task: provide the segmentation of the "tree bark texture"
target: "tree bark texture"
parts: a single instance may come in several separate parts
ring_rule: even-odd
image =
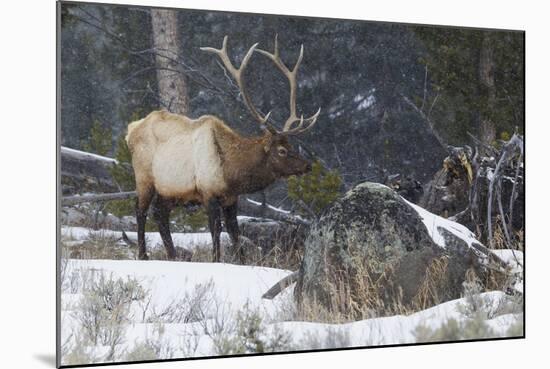
[[[177,12],[169,9],[151,9],[151,13],[153,36],[153,40],[155,51],[155,58],[157,70],[157,77],[160,102],[161,106],[171,112],[181,114],[186,114],[188,107],[188,98],[186,80],[178,62],[181,57],[181,42],[178,31],[178,27]]]
[[[492,41],[489,32],[485,32],[481,45],[479,69],[480,79],[484,90],[482,93],[486,99],[487,104],[482,108],[480,120],[480,137],[483,142],[490,145],[496,138],[496,132],[494,123],[487,112],[492,111],[495,106],[496,96],[496,92],[494,75],[495,65]]]

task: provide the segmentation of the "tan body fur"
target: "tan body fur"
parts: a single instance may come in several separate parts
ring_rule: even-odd
[[[256,161],[264,159],[265,153],[257,152],[262,146],[256,143],[266,140],[266,144],[270,137],[250,138],[242,138],[216,117],[207,115],[194,120],[183,116],[163,111],[154,111],[145,118],[129,125],[126,139],[132,155],[132,161],[136,178],[136,189],[140,198],[155,191],[163,197],[186,202],[197,202],[205,204],[210,198],[219,197],[223,205],[233,204],[241,192],[254,192],[254,188],[239,188],[239,184],[245,176],[258,176],[254,187],[262,187],[275,180],[274,176],[250,171],[248,170],[258,165]],[[268,169],[264,167],[262,173]]]

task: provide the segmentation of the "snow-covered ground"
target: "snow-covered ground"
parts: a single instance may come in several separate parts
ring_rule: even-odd
[[[65,348],[69,353],[72,345],[78,344],[78,332],[82,332],[81,319],[83,302],[87,292],[82,289],[92,279],[97,279],[100,274],[112,280],[131,278],[137,280],[147,293],[148,298],[133,303],[113,360],[122,360],[137,347],[151,341],[163,346],[159,353],[162,357],[210,356],[219,354],[224,342],[238,333],[238,316],[243,313],[246,320],[254,316],[260,317],[264,328],[261,334],[266,342],[279,335],[287,337],[286,348],[295,350],[347,346],[367,346],[417,342],[419,326],[434,331],[452,319],[461,324],[472,319],[465,307],[469,303],[464,299],[454,300],[407,316],[401,315],[370,319],[342,324],[329,324],[286,320],[294,304],[291,287],[272,300],[261,299],[261,295],[290,271],[262,267],[242,266],[218,263],[194,263],[158,261],[68,260],[62,298],[62,342],[67,342]],[[492,331],[494,336],[505,336],[510,328],[522,318],[520,314],[498,313],[499,308],[507,297],[503,292],[487,292],[479,296],[487,316],[485,323]],[[92,360],[108,361],[109,346],[99,344],[84,349]],[[164,312],[177,305],[191,317],[201,316],[201,320],[181,318],[169,320],[163,318]],[[190,314],[190,308],[201,309],[200,314]]]
[[[132,302],[123,338],[117,350],[119,357],[114,357],[121,361],[125,352],[131,352],[134,346],[154,337],[161,325],[163,332],[160,337],[173,357],[214,355],[213,336],[228,332],[218,330],[229,329],[236,319],[237,314],[246,310],[258,314],[265,322],[272,321],[291,300],[291,289],[286,291],[273,300],[262,299],[261,295],[274,284],[291,272],[289,271],[262,267],[242,266],[220,263],[196,263],[157,261],[74,260],[69,258],[66,265],[64,282],[62,288],[62,342],[67,342],[66,349],[71,352],[71,346],[77,344],[78,333],[83,331],[82,323],[83,316],[82,307],[92,281],[98,281],[101,275],[110,280],[136,280],[146,293],[146,298],[141,301]],[[101,361],[109,350],[107,345],[98,344],[95,348],[91,346],[86,348],[90,357]],[[181,343],[188,338],[197,344],[197,348],[191,343]],[[176,313],[169,316],[165,313],[176,307]],[[197,316],[201,317],[202,321],[195,321]],[[188,352],[190,346],[193,352]]]
[[[78,260],[68,259],[63,269],[62,300],[62,340],[65,364],[206,356],[255,351],[250,345],[258,338],[264,350],[292,350],[413,343],[433,337],[440,341],[448,336],[429,336],[439,329],[448,332],[453,323],[460,330],[469,330],[468,324],[478,324],[474,330],[477,335],[482,323],[484,332],[491,336],[522,335],[513,329],[522,321],[521,308],[509,309],[510,297],[499,291],[488,292],[471,297],[450,301],[414,314],[375,318],[341,324],[331,324],[300,321],[296,320],[292,286],[272,300],[261,299],[262,294],[292,271],[271,268],[214,263],[120,260]],[[101,276],[110,281],[119,281],[124,291],[128,290],[134,282],[140,285],[144,294],[127,303],[128,309],[118,325],[111,325],[113,310],[102,315],[107,328],[98,333],[96,343],[90,342],[90,328],[84,322],[97,313],[97,304],[112,301],[107,292],[113,285],[101,280]],[[476,240],[472,232],[462,225],[434,215],[411,203],[421,217],[431,236],[438,245],[445,248],[445,241],[439,229],[443,228],[464,240],[470,247]],[[94,236],[122,237],[120,232],[63,226],[62,239],[66,245],[76,244]],[[211,248],[210,233],[173,233],[174,245],[190,249],[200,247]],[[523,256],[522,252],[507,250],[490,250],[510,266],[511,270],[521,276]],[[148,247],[162,247],[162,242],[157,232],[147,233]],[[247,337],[250,327],[243,329],[243,321],[254,325],[257,336]],[[92,285],[108,297],[91,294]],[[127,232],[129,238],[136,239],[135,232]],[[228,242],[228,234],[222,233],[222,240]]]

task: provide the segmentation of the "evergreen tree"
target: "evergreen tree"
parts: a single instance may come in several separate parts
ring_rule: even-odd
[[[522,32],[425,27],[416,27],[415,32],[426,47],[426,54],[420,61],[427,66],[431,85],[431,102],[434,107],[434,119],[439,130],[454,144],[468,142],[467,132],[477,135],[489,144],[496,138],[502,135],[506,137],[518,127],[523,128],[523,109],[524,79],[523,50],[524,36]],[[492,126],[484,128],[484,122]]]
[[[90,130],[89,138],[82,144],[83,149],[86,151],[104,156],[108,155],[112,148],[112,129],[109,127],[104,127],[104,125],[98,121],[95,121]]]
[[[310,173],[303,175],[299,177],[295,176],[291,176],[288,180],[288,193],[290,198],[295,201],[302,211],[311,212],[318,216],[329,205],[339,197],[342,183],[341,178],[337,171],[333,171],[325,169],[318,160],[312,164],[312,169]]]
[[[135,178],[131,163],[131,155],[125,139],[125,135],[120,135],[117,141],[115,160],[116,158],[117,162],[111,167],[110,172],[117,185],[119,186],[120,191],[133,191],[135,188]],[[135,211],[135,199],[129,199],[125,200],[109,201],[106,206],[106,211],[118,216],[134,215]]]

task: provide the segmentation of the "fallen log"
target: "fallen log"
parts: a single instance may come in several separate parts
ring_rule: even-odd
[[[245,198],[239,202],[238,209],[240,215],[245,215],[255,217],[272,219],[273,220],[308,226],[312,223],[308,220],[296,215],[294,215],[287,211],[280,209],[268,204],[263,204],[247,198]],[[115,200],[120,200],[134,198],[137,196],[136,191],[129,191],[127,192],[110,193],[98,194],[82,195],[66,196],[62,198],[62,206],[68,206],[90,202],[103,202]]]
[[[238,206],[239,214],[244,215],[261,218],[266,218],[279,221],[308,226],[311,225],[311,221],[303,218],[297,215],[292,214],[288,211],[280,209],[268,204],[264,204],[247,198],[242,198],[239,202]]]
[[[61,159],[61,178],[62,192],[64,196],[74,195],[80,192],[101,193],[120,191],[121,190],[112,176],[111,170],[118,162],[114,159],[86,152],[65,147],[61,147],[60,151]]]
[[[262,298],[267,299],[272,299],[275,297],[285,289],[298,280],[299,272],[300,271],[295,271],[282,279],[273,286],[265,293],[262,296]]]
[[[110,193],[101,194],[79,195],[71,196],[67,196],[62,198],[62,206],[69,206],[89,202],[102,202],[116,200],[120,200],[134,198],[137,196],[135,191],[130,191],[126,192]]]

